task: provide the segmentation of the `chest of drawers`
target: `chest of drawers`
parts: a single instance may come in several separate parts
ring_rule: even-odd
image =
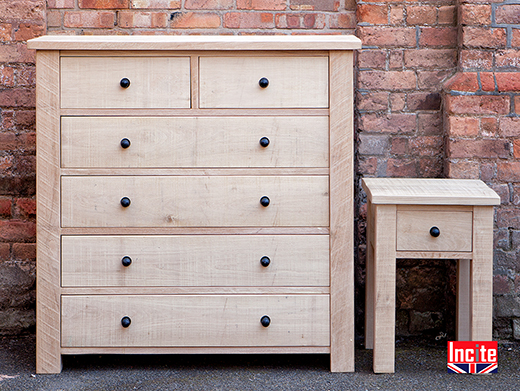
[[[352,50],[360,47],[360,41],[351,36],[297,37],[44,37],[29,41],[29,47],[37,51],[37,373],[60,373],[63,354],[157,353],[330,353],[332,371],[354,371]]]

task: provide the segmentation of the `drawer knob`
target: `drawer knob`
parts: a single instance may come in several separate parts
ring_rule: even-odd
[[[130,80],[127,78],[123,78],[122,80],[121,78],[120,85],[121,87],[126,89],[127,88],[130,86]]]
[[[262,147],[264,148],[268,146],[270,142],[269,138],[265,137],[262,137],[259,142],[261,146]]]
[[[125,316],[121,319],[121,323],[122,327],[127,328],[130,326],[131,322],[131,321],[130,317],[126,316]]]
[[[269,84],[269,80],[267,78],[263,77],[259,80],[259,86],[262,88],[267,88]]]
[[[131,265],[132,261],[132,259],[128,256],[124,256],[122,259],[122,265],[125,267],[127,267]]]
[[[127,138],[123,138],[120,143],[121,147],[124,149],[126,149],[130,147],[131,143],[129,139]]]
[[[264,267],[268,267],[270,264],[270,258],[266,256],[263,256],[260,260],[261,265]]]
[[[262,196],[264,197],[261,197],[260,201],[261,205],[265,207],[269,206],[270,202],[270,199],[266,196]]]
[[[126,207],[130,206],[131,202],[131,200],[127,197],[123,197],[120,201],[121,205],[126,208]]]
[[[269,327],[269,326],[271,322],[270,317],[266,315],[263,315],[260,321],[263,327]]]
[[[430,229],[430,235],[433,237],[438,237],[440,234],[440,229],[437,227],[435,226]]]

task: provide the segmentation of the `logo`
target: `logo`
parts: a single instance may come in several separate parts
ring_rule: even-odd
[[[496,341],[448,341],[448,373],[470,373],[475,374],[496,373],[498,366],[498,345]]]

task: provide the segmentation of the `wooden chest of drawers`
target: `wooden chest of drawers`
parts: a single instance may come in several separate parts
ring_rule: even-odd
[[[247,37],[45,37],[29,41],[29,47],[37,51],[37,373],[56,373],[61,371],[61,354],[154,353],[330,353],[332,371],[354,371],[352,49],[360,48],[360,41],[351,36]]]

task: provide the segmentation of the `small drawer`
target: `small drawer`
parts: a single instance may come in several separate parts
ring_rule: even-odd
[[[190,60],[186,57],[61,57],[61,108],[187,108],[191,107],[190,96]]]
[[[179,236],[62,236],[62,287],[124,286],[287,286],[329,286],[329,235],[198,235],[192,236],[183,235]]]
[[[200,57],[199,63],[200,81],[200,107],[205,108],[327,108],[329,104],[328,99],[328,57]]]
[[[64,176],[61,181],[62,189],[62,227],[213,227],[290,226],[319,226],[324,227],[329,225],[329,176],[69,176]]]
[[[329,295],[186,295],[106,296],[102,295],[90,296],[62,296],[61,337],[61,347],[161,347],[266,346],[330,346],[329,317]]]
[[[63,168],[167,167],[328,167],[329,138],[328,133],[328,117],[234,117],[200,118],[142,117],[61,117],[61,164]]]
[[[397,251],[441,251],[468,252],[472,251],[472,236],[473,214],[468,208],[468,211],[455,211],[447,209],[443,210],[413,209],[408,210],[398,209],[397,214]]]

